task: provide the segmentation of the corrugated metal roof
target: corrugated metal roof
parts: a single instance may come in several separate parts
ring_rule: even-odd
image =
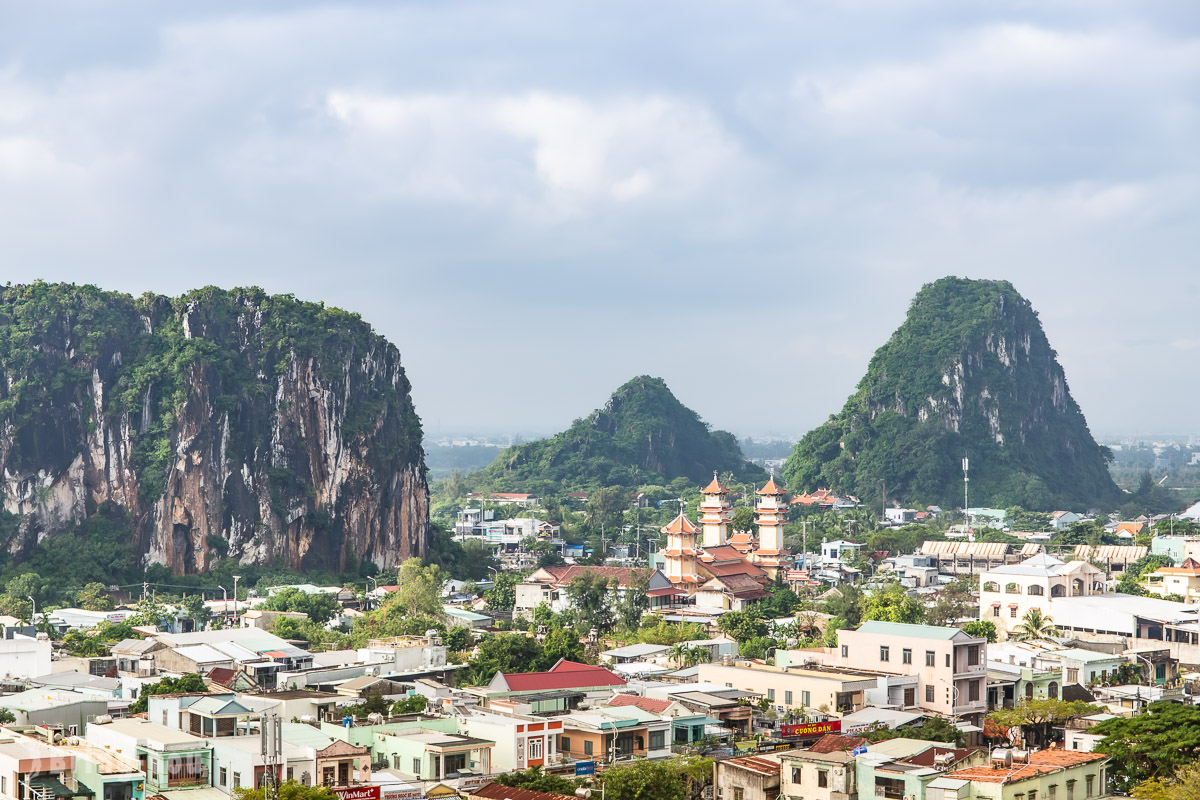
[[[922,544],[921,553],[929,555],[950,555],[983,558],[990,558],[1002,557],[1010,552],[1010,545],[1006,543],[975,542],[927,541]]]
[[[1132,562],[1145,556],[1148,552],[1148,548],[1144,546],[1114,545],[1100,545],[1094,548],[1089,545],[1083,544],[1075,546],[1075,556],[1082,559],[1095,558],[1104,560],[1123,561]]]
[[[1034,556],[1043,553],[1043,547],[1041,544],[1033,543],[1025,543],[1021,548],[1018,555],[1025,556]]]

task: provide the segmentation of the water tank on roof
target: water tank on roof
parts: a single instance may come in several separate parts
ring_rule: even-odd
[[[113,719],[111,715],[103,714],[98,716],[93,720],[93,724],[106,724],[111,723]]]
[[[369,724],[379,724],[383,722],[384,718],[382,714],[375,712],[368,714],[367,719]]]

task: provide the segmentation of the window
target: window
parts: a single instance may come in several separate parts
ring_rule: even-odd
[[[1016,582],[1011,582],[1005,585],[1005,593],[1010,594],[1020,594],[1020,589]]]
[[[412,774],[420,776],[421,772],[421,760],[418,758],[412,758]]]
[[[168,713],[165,709],[161,712],[162,714],[162,724],[165,728],[168,724]]]
[[[980,699],[980,681],[976,680],[968,681],[968,701],[975,702]]]
[[[999,617],[1000,615],[1000,607],[998,606],[993,606],[992,610],[993,612],[993,616],[995,617]]]
[[[539,737],[540,738],[532,738],[528,740],[528,759],[541,759],[543,752],[543,739]]]
[[[797,767],[793,767],[791,770],[791,783],[798,784],[802,783],[802,772],[801,768]]]
[[[560,749],[565,753],[570,753],[570,738],[562,735],[560,742]]]
[[[785,705],[789,705],[789,706],[793,704],[793,693],[790,689],[785,692]]]
[[[1028,592],[1029,595],[1038,596],[1044,596],[1044,590],[1042,586],[1038,585],[1033,585],[1029,587]],[[1031,795],[1035,793],[1032,791]]]
[[[912,650],[909,648],[904,648],[902,651],[902,664],[912,664]]]
[[[1048,787],[1048,796],[1049,800],[1056,800],[1057,792],[1057,784],[1053,784]]]
[[[844,659],[848,657],[848,645],[841,645],[841,655]]]
[[[927,684],[925,688],[925,698],[926,702],[935,702],[935,688],[933,684]]]
[[[775,688],[768,688],[767,693],[767,699],[773,702],[775,699]]]
[[[7,794],[7,776],[0,776],[0,793]]]
[[[1010,607],[1010,618],[1017,618],[1017,613],[1018,609],[1016,605]]]
[[[928,667],[934,667],[936,664],[935,660],[936,656],[935,651],[927,650],[925,653],[925,665]]]
[[[228,781],[227,768],[221,767],[219,771],[220,781],[220,786],[228,786]]]
[[[584,745],[584,755],[593,755],[593,740],[585,740]]]
[[[653,750],[665,748],[665,733],[662,731],[653,731],[649,733],[649,748]]]
[[[241,777],[239,772],[234,772],[232,777],[233,779],[232,784],[232,788],[241,788]]]
[[[150,760],[151,768],[151,777],[154,781],[158,779],[158,760]]]
[[[828,770],[817,769],[818,787],[821,788],[828,788]]]
[[[733,800],[744,800],[744,787],[733,787]]]
[[[801,695],[801,705],[807,708],[810,704],[810,692],[807,690],[802,690]]]
[[[973,645],[968,648],[968,666],[977,666],[980,662],[980,647],[977,645]]]
[[[982,587],[982,591],[987,592],[999,592],[999,584],[994,581],[990,581],[984,583]]]
[[[1028,793],[1028,800],[1037,800],[1037,789],[1030,789]]]
[[[890,650],[889,646],[883,645],[880,648],[880,661],[884,662],[888,662],[890,659]]]
[[[1086,791],[1085,797],[1092,797],[1094,793],[1094,775],[1085,775]]]
[[[1078,683],[1079,672],[1078,668],[1068,668],[1066,672],[1067,672],[1067,683]]]
[[[1066,782],[1066,794],[1067,800],[1074,800],[1074,790],[1076,782],[1076,779],[1071,779]]]
[[[948,669],[951,665],[951,655],[952,654],[948,653],[945,656],[945,665]]]
[[[286,780],[290,781],[294,781],[294,768],[288,766],[286,773]]]
[[[1048,685],[1048,695],[1049,699],[1054,700],[1058,700],[1059,690],[1059,686],[1057,682],[1053,681]]]

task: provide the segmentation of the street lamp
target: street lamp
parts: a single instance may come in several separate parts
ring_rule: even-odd
[[[235,612],[237,611],[238,605],[238,597],[237,586],[238,582],[242,576],[238,575],[233,575],[234,583],[234,590]]]
[[[30,600],[32,604],[31,623],[36,627],[36,601],[32,595],[31,595],[26,597]]]
[[[227,591],[224,586],[219,585],[218,587],[223,593],[223,613],[226,617],[228,614],[228,595]]]

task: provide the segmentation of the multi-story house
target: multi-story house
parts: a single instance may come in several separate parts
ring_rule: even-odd
[[[1058,598],[1098,595],[1105,592],[1105,573],[1087,561],[1065,562],[1047,554],[1041,554],[1017,564],[997,566],[982,573],[980,580],[980,619],[993,622],[1000,640],[1006,639],[1010,631],[1019,625],[1027,612],[1034,609],[1054,618],[1053,601]]]
[[[916,680],[888,686],[887,697],[871,697],[879,705],[915,708],[979,725],[987,709],[986,679],[987,641],[983,638],[970,636],[960,629],[922,625],[874,621],[867,621],[858,630],[838,630],[838,647],[823,649],[818,657],[827,664],[858,668],[909,677]]]
[[[797,711],[815,712],[832,717],[838,717],[861,708],[866,704],[866,692],[878,685],[880,673],[829,666],[806,665],[772,666],[749,662],[738,662],[734,664],[701,664],[698,668],[699,681],[712,683],[747,692],[753,692],[765,698],[778,713]]]

